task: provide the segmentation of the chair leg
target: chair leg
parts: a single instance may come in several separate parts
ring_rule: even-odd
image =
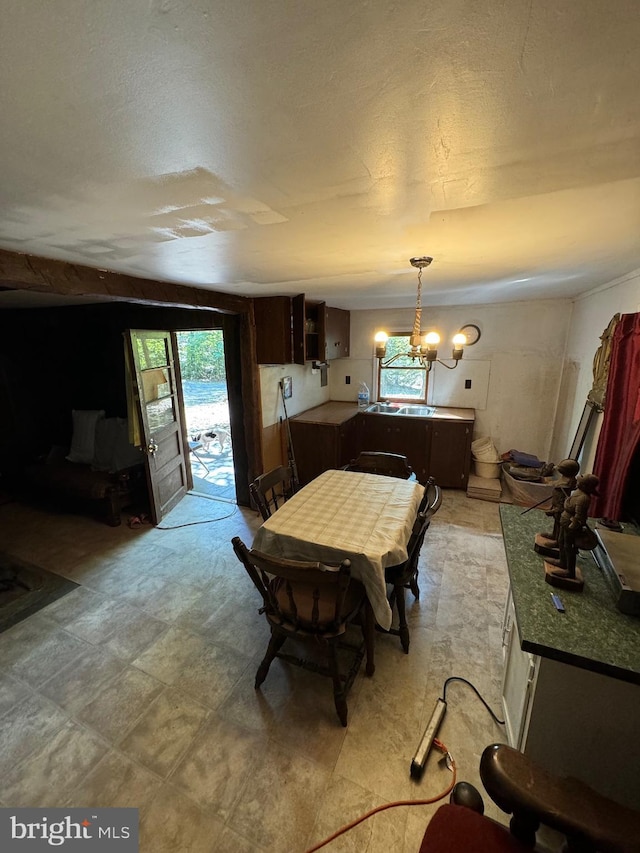
[[[363,606],[362,621],[362,631],[365,645],[366,655],[366,662],[365,671],[367,676],[372,676],[375,671],[374,649],[375,637],[375,619],[371,605],[367,598]]]
[[[406,619],[404,585],[400,583],[394,587],[395,597],[395,602],[397,607],[399,620],[399,634],[403,650],[407,655],[409,651],[410,637]]]
[[[409,587],[416,600],[420,598],[420,590],[418,584],[418,571],[417,568],[409,583]]]
[[[254,686],[257,690],[265,679],[272,662],[287,638],[272,631],[270,639],[265,656],[259,666],[257,671]]]
[[[331,641],[328,645],[328,658],[329,668],[333,682],[334,692],[334,701],[337,713],[343,727],[347,727],[347,719],[348,711],[343,681],[340,676],[337,655],[337,644]]]

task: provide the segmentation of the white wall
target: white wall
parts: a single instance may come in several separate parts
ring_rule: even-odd
[[[320,371],[312,371],[310,364],[305,366],[297,365],[264,365],[259,367],[263,427],[267,427],[278,422],[283,415],[283,406],[279,386],[280,380],[285,376],[292,376],[292,397],[286,400],[287,413],[290,417],[308,409],[326,402],[330,399],[330,384],[322,388]]]
[[[491,436],[500,453],[513,448],[533,453],[543,459],[551,459],[552,436],[563,373],[562,371],[573,307],[569,300],[541,300],[528,302],[501,303],[496,305],[423,308],[423,331],[436,326],[443,340],[449,340],[462,325],[473,323],[480,327],[483,336],[477,344],[467,350],[461,363],[454,372],[436,364],[431,377],[433,390],[430,402],[436,405],[468,406],[476,409],[475,437]],[[376,331],[383,328],[390,333],[405,333],[411,329],[414,310],[407,309],[351,311],[351,358],[333,361],[329,372],[331,400],[356,400],[359,381],[364,381],[373,389],[375,366],[373,338]],[[464,387],[464,378],[472,378],[472,389],[467,392]],[[451,348],[441,344],[440,355],[446,357]],[[345,376],[351,376],[351,385],[345,383]]]
[[[614,314],[635,313],[640,311],[640,269],[632,273],[575,300],[571,322],[562,387],[563,391],[557,419],[553,446],[557,458],[566,455],[572,443],[588,394],[593,382],[593,358],[600,343],[600,338]],[[581,470],[586,473],[592,470],[597,440],[603,416],[599,414],[594,421],[581,455]]]

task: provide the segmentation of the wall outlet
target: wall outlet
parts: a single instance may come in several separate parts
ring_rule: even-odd
[[[464,385],[465,389],[471,389],[472,385],[472,380],[470,379],[466,379]]]
[[[349,385],[351,382],[351,377],[348,375],[346,375],[345,378],[345,384]]]

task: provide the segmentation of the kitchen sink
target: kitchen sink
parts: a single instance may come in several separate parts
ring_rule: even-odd
[[[380,402],[370,405],[366,410],[367,413],[380,413],[416,417],[432,417],[435,411],[435,407],[422,405],[412,404],[402,405],[395,403],[390,403]]]
[[[433,416],[436,407],[430,406],[413,404],[403,406],[396,412],[400,415],[410,416],[429,417]]]
[[[381,402],[370,405],[366,410],[367,413],[376,413],[395,414],[399,413],[400,409],[399,404],[396,404]]]

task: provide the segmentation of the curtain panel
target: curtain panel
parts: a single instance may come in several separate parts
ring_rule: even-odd
[[[630,466],[640,440],[640,313],[622,315],[613,335],[609,376],[607,384],[605,410],[594,463],[594,472],[600,479],[599,496],[592,498],[590,516],[619,520]]]

